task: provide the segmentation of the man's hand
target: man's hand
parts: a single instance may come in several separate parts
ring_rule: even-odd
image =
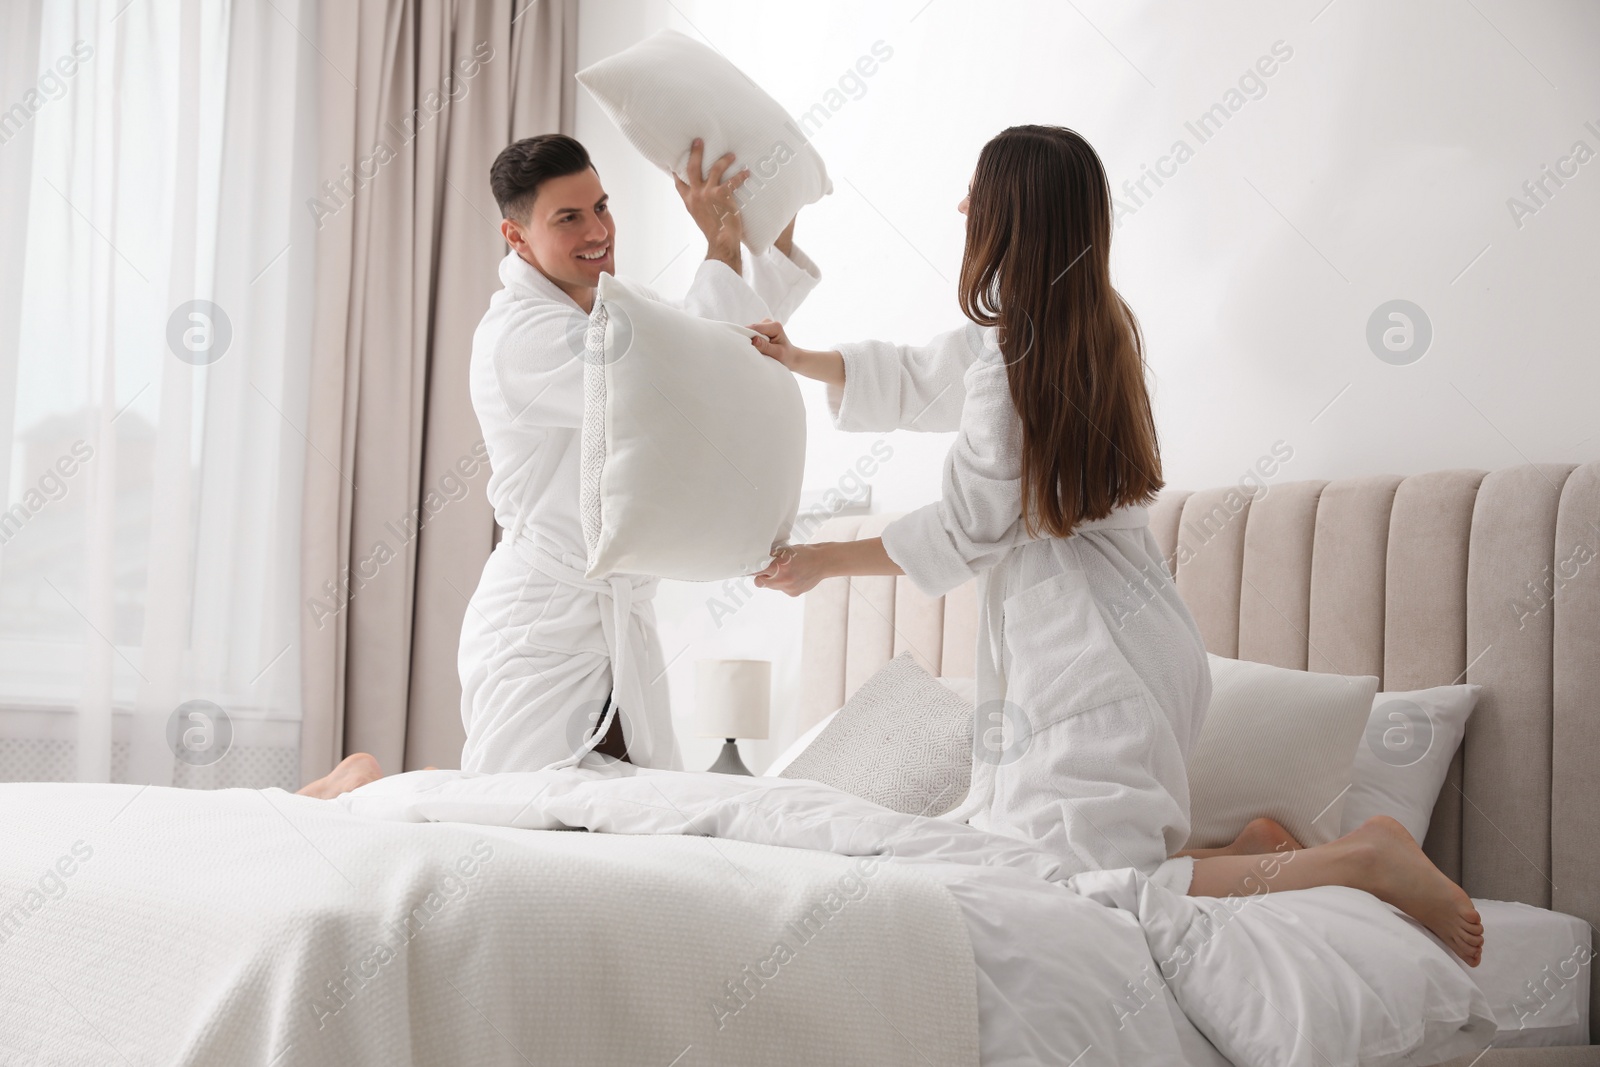
[[[737,273],[741,271],[740,245],[743,237],[742,219],[735,193],[751,175],[747,167],[731,178],[723,182],[723,174],[734,162],[734,154],[730,151],[714,162],[709,173],[705,174],[702,168],[703,140],[697,137],[691,144],[688,167],[690,181],[686,182],[674,175],[674,183],[689,213],[708,241],[707,259],[721,260]]]

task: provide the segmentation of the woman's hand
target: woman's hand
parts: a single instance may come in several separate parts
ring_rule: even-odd
[[[803,373],[803,351],[793,344],[787,335],[781,323],[771,319],[767,319],[749,326],[758,335],[751,338],[751,343],[760,353],[776,360],[787,369],[796,373]]]
[[[691,216],[708,241],[707,259],[720,259],[737,272],[741,270],[740,247],[743,237],[742,218],[735,193],[751,175],[747,167],[726,181],[722,180],[724,172],[734,163],[734,153],[728,152],[713,163],[708,175],[702,171],[703,140],[697,137],[692,143],[688,162],[689,182],[684,181],[673,174],[675,186]]]
[[[758,335],[751,338],[752,345],[764,355],[774,359],[794,373],[830,384],[844,385],[845,369],[842,355],[836,351],[818,351],[801,349],[792,343],[781,323],[768,319],[748,326]]]
[[[795,597],[804,594],[825,578],[832,576],[829,565],[828,543],[809,545],[787,546],[776,549],[774,562],[754,576],[755,585],[764,588],[771,588]]]

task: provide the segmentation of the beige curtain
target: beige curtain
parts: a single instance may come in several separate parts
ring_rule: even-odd
[[[32,171],[33,125],[15,126],[12,116],[0,112],[0,398],[16,397],[22,295],[24,290],[25,245]],[[2,108],[24,98],[28,91],[38,89],[41,4],[0,4],[0,99]],[[10,472],[16,407],[13,403],[0,404],[0,472]]]
[[[342,0],[318,6],[322,115],[316,193],[306,207],[318,220],[316,299],[302,552],[304,695],[301,759],[303,780],[321,776],[342,754],[374,752],[386,771],[458,765],[462,741],[456,654],[462,617],[497,533],[483,490],[488,472],[467,385],[472,333],[498,283],[496,265],[505,251],[487,169],[500,149],[516,138],[573,128],[577,0]]]

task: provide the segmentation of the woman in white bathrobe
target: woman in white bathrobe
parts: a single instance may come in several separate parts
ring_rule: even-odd
[[[487,493],[504,536],[490,555],[464,617],[458,656],[465,741],[460,767],[471,772],[531,770],[578,761],[589,748],[645,766],[679,770],[681,762],[672,729],[663,657],[651,602],[659,580],[641,575],[589,580],[579,514],[579,443],[583,407],[585,335],[600,273],[614,271],[616,226],[598,176],[579,142],[559,135],[540,135],[508,146],[491,171],[491,183],[505,216],[501,228],[511,249],[499,265],[501,283],[474,335],[470,371],[471,401],[482,428],[491,470]],[[749,171],[722,180],[734,157],[726,154],[703,175],[700,142],[689,153],[690,182],[676,181],[686,206],[707,237],[708,251],[682,301],[666,301],[704,317],[739,322],[792,313],[821,277],[817,268],[792,241],[793,223],[767,253],[740,257],[742,230],[734,195]]]
[[[1203,640],[1174,583],[1148,524],[1147,505],[1164,484],[1136,319],[1110,284],[1111,203],[1103,165],[1081,136],[1059,127],[1008,128],[984,147],[961,210],[969,219],[958,296],[970,323],[915,347],[868,341],[817,352],[794,347],[776,321],[757,324],[756,347],[798,373],[827,382],[830,411],[839,429],[958,431],[945,465],[941,499],[887,524],[879,538],[789,547],[755,581],[796,595],[836,575],[905,574],[923,593],[939,597],[976,575],[980,608],[973,777],[967,800],[945,816],[1048,848],[1076,871],[1133,868],[1174,892],[1218,896],[1259,891],[1262,861],[1274,861],[1273,889],[1340,883],[1370,890],[1425,922],[1474,964],[1483,931],[1465,893],[1437,871],[1397,822],[1378,820],[1335,843],[1294,853],[1293,866],[1270,854],[1298,848],[1291,837],[1254,830],[1227,848],[1178,855],[1190,832],[1187,761],[1210,701],[1211,683]]]

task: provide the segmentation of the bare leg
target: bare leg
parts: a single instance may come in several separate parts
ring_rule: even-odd
[[[1432,931],[1470,966],[1479,965],[1484,937],[1481,918],[1465,891],[1440,872],[1402,825],[1388,816],[1374,816],[1350,833],[1333,842],[1268,858],[1239,855],[1197,857],[1188,895],[1222,897],[1257,894],[1265,883],[1268,890],[1289,890],[1341,885],[1364,890],[1404,911]]]
[[[1270,818],[1262,817],[1251,821],[1230,845],[1215,848],[1189,849],[1178,852],[1173,858],[1181,856],[1190,856],[1197,859],[1218,856],[1247,855],[1259,855],[1290,850],[1297,850],[1303,847],[1282,825]]]
[[[298,794],[324,799],[332,799],[383,776],[376,758],[366,753],[356,753],[345,758],[326,776],[311,783],[298,790]]]

